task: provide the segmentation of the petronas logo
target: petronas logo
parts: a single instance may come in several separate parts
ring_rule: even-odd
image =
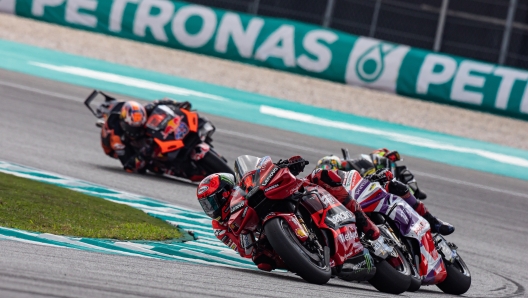
[[[394,45],[380,43],[373,46],[368,49],[359,57],[357,61],[355,70],[358,77],[363,81],[369,83],[377,80],[383,73],[385,66],[385,57],[397,47]]]

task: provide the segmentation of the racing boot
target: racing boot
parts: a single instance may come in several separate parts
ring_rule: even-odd
[[[452,234],[455,230],[454,226],[435,217],[428,212],[422,216],[428,221],[431,227],[431,232],[434,233],[439,233],[444,236]]]
[[[422,202],[418,201],[413,207],[419,214],[427,220],[430,225],[432,233],[439,233],[445,236],[453,233],[455,230],[454,226],[446,222],[440,220],[434,216],[430,213]]]
[[[408,184],[409,188],[411,189],[414,196],[419,200],[425,200],[427,197],[426,193],[425,193],[420,189],[418,187],[416,182],[413,182]]]
[[[439,233],[444,236],[453,233],[455,229],[451,224],[442,221],[437,218],[430,213],[422,202],[417,199],[415,195],[421,192],[419,191],[413,195],[410,190],[408,186],[399,181],[394,180],[387,183],[386,187],[387,191],[391,193],[399,196],[407,202],[420,215],[426,219],[430,223],[432,233]]]

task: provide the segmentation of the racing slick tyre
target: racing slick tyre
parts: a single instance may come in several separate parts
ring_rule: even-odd
[[[411,275],[411,283],[408,289],[406,290],[409,292],[415,292],[419,290],[421,286],[421,279],[419,276]]]
[[[447,276],[445,280],[437,285],[444,293],[455,295],[459,295],[463,294],[468,291],[471,285],[471,275],[467,266],[461,258],[459,255],[452,264],[444,260],[445,268],[446,266]]]
[[[386,260],[382,260],[376,264],[376,273],[374,277],[368,281],[371,285],[375,287],[378,291],[386,293],[395,294],[400,294],[406,291],[410,287],[411,283],[411,279],[410,272],[406,274],[396,269],[390,264]]]
[[[204,157],[197,162],[200,166],[206,170],[208,175],[216,173],[229,173],[235,175],[234,171],[227,164],[217,153],[212,150],[208,151]]]
[[[267,237],[271,245],[285,263],[290,270],[296,273],[309,283],[318,284],[325,284],[331,279],[331,269],[329,263],[329,249],[325,246],[325,252],[322,261],[319,255],[311,251],[306,247],[301,244],[294,232],[283,218],[278,217],[270,219],[265,225],[264,229]]]

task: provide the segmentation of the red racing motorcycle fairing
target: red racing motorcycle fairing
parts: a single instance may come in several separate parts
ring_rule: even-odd
[[[287,167],[280,167],[272,162],[270,156],[259,158],[254,170],[245,171],[239,181],[240,191],[250,191],[244,196],[238,194],[239,198],[233,198],[231,205],[231,218],[229,222],[229,228],[237,230],[237,233],[242,233],[242,230],[253,230],[244,225],[243,215],[247,212],[246,217],[250,214],[254,214],[256,223],[258,217],[257,212],[250,207],[248,202],[241,203],[245,198],[250,197],[257,191],[262,191],[266,200],[275,201],[285,200],[304,187],[305,194],[301,199],[300,203],[308,212],[317,228],[328,232],[324,237],[327,244],[331,249],[330,266],[341,266],[348,258],[364,252],[364,248],[359,239],[355,224],[355,215],[351,212],[329,193],[321,187],[296,178]],[[273,211],[266,215],[262,221],[262,226],[272,218],[280,217],[284,218],[294,232],[299,241],[303,244],[308,238],[308,230],[304,222],[293,213]],[[254,222],[252,219],[246,222]]]
[[[331,257],[330,266],[336,266],[341,265],[349,258],[363,252],[364,248],[359,239],[355,223],[355,215],[351,212],[329,193],[326,190],[319,186],[309,184],[304,187],[308,195],[302,198],[301,204],[311,213],[312,220],[317,224],[319,229],[323,229],[329,231],[333,237],[327,241],[333,241],[330,246],[334,248],[331,252]]]

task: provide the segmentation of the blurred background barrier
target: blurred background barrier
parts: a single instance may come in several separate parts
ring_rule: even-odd
[[[422,99],[450,104],[528,120],[528,71],[492,64],[398,44],[389,43],[368,37],[360,37],[331,28],[408,44],[437,51],[441,49],[464,55],[464,49],[470,49],[473,56],[490,61],[492,56],[478,55],[487,51],[497,54],[497,62],[513,61],[509,39],[518,26],[515,9],[523,6],[515,0],[502,1],[480,0],[457,0],[457,4],[444,0],[430,0],[428,6],[417,0],[396,1],[392,0],[361,1],[357,0],[307,0],[302,2],[291,0],[202,0],[194,2],[248,12],[242,13],[177,1],[167,0],[0,0],[0,11],[62,25],[170,47],[355,85],[360,85]],[[494,31],[488,28],[481,32],[468,30],[463,20],[457,25],[456,18],[504,27],[500,49],[496,50],[489,45],[471,46],[450,39],[451,31],[466,34],[467,38],[487,42]],[[480,18],[465,12],[458,2],[473,2],[487,8],[500,1],[507,10],[506,20],[499,22],[497,16]],[[267,16],[285,17],[314,24],[275,18]],[[354,9],[354,5],[367,7],[362,10]]]

